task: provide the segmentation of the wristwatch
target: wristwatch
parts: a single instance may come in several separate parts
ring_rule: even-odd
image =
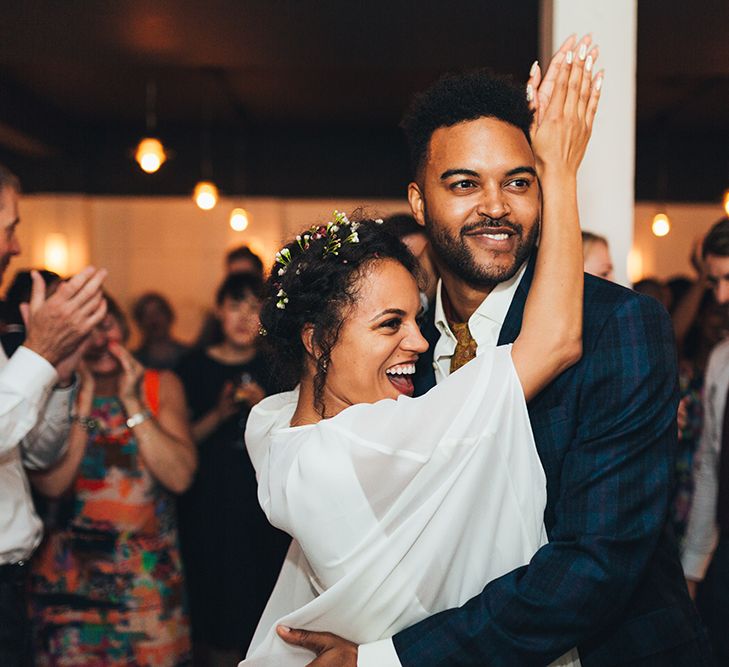
[[[98,421],[92,417],[77,415],[71,415],[71,421],[79,424],[82,428],[88,432],[91,432],[97,429],[98,425]]]
[[[126,422],[126,426],[131,429],[140,424],[144,422],[152,417],[151,411],[145,409],[145,410],[137,412],[127,418]]]

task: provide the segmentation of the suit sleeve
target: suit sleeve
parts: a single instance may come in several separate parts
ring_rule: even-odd
[[[577,431],[563,461],[550,542],[539,550],[529,564],[491,582],[483,591],[460,608],[445,611],[397,634],[392,640],[404,667],[446,665],[546,665],[619,617],[638,584],[663,527],[668,504],[676,437],[677,373],[673,336],[668,316],[658,302],[632,296],[615,309],[575,373],[579,383]]]

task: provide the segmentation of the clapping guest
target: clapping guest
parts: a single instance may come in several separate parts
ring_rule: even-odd
[[[49,532],[32,569],[32,605],[35,623],[37,664],[42,665],[174,667],[189,661],[189,628],[183,605],[183,583],[172,494],[183,492],[190,485],[196,464],[196,452],[189,433],[183,391],[178,379],[170,371],[147,371],[124,347],[128,331],[124,314],[108,297],[109,311],[102,323],[94,330],[80,370],[81,382],[66,453],[53,469],[31,476],[36,489],[48,497],[61,499],[60,524]]]
[[[244,445],[243,436],[250,409],[266,395],[269,384],[268,368],[258,353],[261,280],[258,276],[244,273],[230,275],[218,289],[216,301],[216,317],[220,333],[218,340],[207,348],[194,351],[179,364],[178,373],[184,384],[200,460],[198,474],[192,488],[180,501],[183,553],[187,576],[196,664],[207,665],[231,665],[242,658],[276,579],[289,541],[288,537],[270,526],[257,501],[255,474]]]

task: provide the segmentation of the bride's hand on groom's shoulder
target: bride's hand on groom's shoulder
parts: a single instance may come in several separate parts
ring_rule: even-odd
[[[358,646],[351,642],[331,633],[310,631],[287,628],[283,626],[277,626],[277,635],[289,644],[300,646],[313,652],[317,657],[306,667],[357,667],[357,660]]]

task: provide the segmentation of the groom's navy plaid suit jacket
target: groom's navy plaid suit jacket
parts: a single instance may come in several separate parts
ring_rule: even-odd
[[[709,665],[702,631],[686,590],[674,542],[666,523],[676,444],[677,376],[673,335],[668,315],[658,302],[592,276],[585,276],[583,358],[530,401],[529,412],[538,452],[546,473],[548,496],[545,519],[550,542],[535,555],[530,564],[489,583],[482,593],[460,608],[439,613],[396,635],[393,640],[403,667],[431,667],[436,665],[501,666],[546,665],[577,644],[584,667],[616,665]],[[501,332],[499,344],[514,342],[520,329],[527,293],[533,277],[533,260],[520,283]],[[432,315],[423,330],[431,345],[419,361],[415,393],[422,393],[434,384],[432,350],[438,336]]]

